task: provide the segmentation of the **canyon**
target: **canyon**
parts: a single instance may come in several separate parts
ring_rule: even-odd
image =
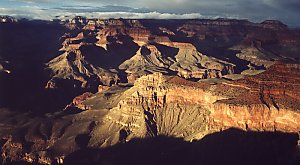
[[[151,164],[159,162],[158,164],[194,164],[198,159],[205,164],[298,164],[300,160],[300,65],[299,61],[300,31],[296,29],[291,29],[279,21],[269,20],[259,23],[253,23],[246,20],[225,19],[181,20],[90,19],[79,16],[68,20],[44,21],[17,20],[11,17],[0,17],[0,32],[1,37],[0,44],[0,118],[1,158],[2,163],[65,164],[120,164],[124,159],[126,164]],[[148,155],[153,153],[153,160],[143,161],[152,157]],[[257,161],[250,157],[257,157],[262,161]],[[213,158],[220,157],[219,162]]]

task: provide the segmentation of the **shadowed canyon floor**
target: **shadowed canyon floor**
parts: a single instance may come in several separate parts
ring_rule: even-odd
[[[300,34],[298,30],[292,29],[277,21],[267,21],[260,23],[254,23],[244,20],[218,19],[214,20],[161,20],[87,19],[83,17],[76,17],[67,21],[58,21],[54,22],[18,20],[8,17],[11,21],[0,23],[0,121],[1,159],[4,164],[24,163],[45,164],[197,164],[289,164],[300,164],[300,154],[300,70],[299,57]]]
[[[267,164],[297,164],[300,158],[299,156],[293,155],[298,138],[297,134],[293,134],[268,132],[261,133],[255,132],[246,132],[235,129],[229,129],[221,132],[212,134],[204,137],[202,140],[190,143],[179,139],[167,137],[161,137],[142,139],[134,139],[128,143],[119,144],[112,147],[98,150],[94,149],[83,149],[71,154],[70,156],[65,158],[65,164],[83,164],[86,162],[90,162],[90,164],[109,164],[113,165],[122,164],[131,164],[135,165],[142,164],[173,164],[177,165],[188,164],[194,165],[195,164],[211,165],[220,164],[230,164],[234,165],[245,164],[245,165],[256,164],[260,165]]]

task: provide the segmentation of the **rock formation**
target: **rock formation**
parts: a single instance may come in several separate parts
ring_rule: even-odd
[[[22,68],[31,66],[32,59],[22,63],[24,58],[0,41],[0,48],[4,53],[0,60],[0,83],[4,82],[8,86],[12,82],[14,90],[4,90],[4,98],[8,98],[10,104],[2,104],[0,99],[0,125],[1,159],[2,163],[21,162],[45,164],[63,164],[68,157],[79,151],[110,149],[121,144],[129,144],[133,141],[163,137],[177,139],[190,146],[196,143],[205,143],[211,136],[235,128],[246,134],[251,132],[273,134],[279,133],[296,135],[300,130],[300,67],[298,58],[300,39],[300,33],[296,30],[290,29],[278,21],[267,21],[260,23],[252,23],[246,20],[221,19],[211,20],[160,20],[88,19],[84,17],[75,17],[74,19],[43,25],[62,29],[56,54],[37,61],[29,71],[40,71],[28,73],[21,72]],[[49,105],[58,101],[65,103],[62,107],[47,113],[36,113],[36,109],[41,111]],[[12,105],[22,103],[23,112],[17,112]],[[33,77],[40,78],[38,82],[30,86],[28,81]],[[35,55],[52,52],[33,52],[33,59],[41,56]],[[0,24],[4,28],[9,25],[13,27],[22,22],[11,24]],[[25,100],[12,97],[20,94],[24,95]],[[30,92],[38,83],[40,89]],[[27,84],[27,91],[19,82]],[[289,155],[300,155],[296,150]],[[300,147],[292,141],[293,148]],[[39,103],[39,97],[47,99]],[[8,55],[11,50],[15,56]],[[5,74],[11,69],[11,74]],[[7,88],[1,85],[1,90]]]
[[[208,86],[204,83],[193,83],[177,77],[167,77],[157,73],[147,76],[141,78],[136,81],[134,87],[123,93],[122,97],[126,96],[128,97],[118,103],[116,108],[112,108],[106,117],[105,123],[93,131],[90,146],[103,146],[110,145],[119,138],[123,138],[128,141],[134,137],[155,136],[162,135],[174,137],[180,137],[189,141],[201,138],[208,133],[233,127],[245,130],[262,131],[298,132],[300,130],[299,97],[299,91],[297,87],[299,84],[299,64],[291,65],[277,64],[267,71],[256,76],[250,76],[238,81],[228,82]],[[99,141],[99,134],[104,130],[111,130],[113,135],[109,141]],[[118,134],[124,130],[126,131],[126,136],[122,135]],[[296,84],[291,88],[287,87],[289,83]],[[284,82],[285,76],[289,77],[289,82]],[[284,70],[289,70],[287,74]],[[95,102],[98,98],[93,98]]]
[[[276,61],[287,57],[295,60],[297,50],[287,48],[293,44],[295,48],[300,44],[299,37],[294,37],[294,32],[289,30],[285,25],[277,21],[266,21],[259,24],[253,23],[246,20],[216,19],[218,20],[202,20],[170,22],[170,26],[163,27],[159,21],[113,19],[107,20],[93,19],[89,19],[82,17],[77,17],[66,22],[66,26],[71,30],[62,37],[62,47],[60,50],[65,53],[48,63],[48,67],[53,74],[52,83],[57,79],[74,79],[81,82],[84,89],[87,84],[100,80],[100,84],[111,85],[120,82],[126,82],[133,83],[137,78],[150,73],[159,72],[166,74],[175,75],[188,79],[195,80],[210,78],[219,78],[229,74],[240,73],[244,70],[250,69],[247,66],[249,62],[259,69],[271,66]],[[281,41],[281,38],[286,38],[288,45]],[[274,37],[273,32],[281,37]],[[148,24],[152,24],[151,28]]]
[[[66,38],[63,42],[63,46],[60,50],[64,52],[63,54],[59,56],[52,60],[47,64],[49,69],[51,69],[53,73],[53,76],[51,80],[49,80],[48,84],[53,82],[56,78],[77,80],[77,81],[81,82],[81,87],[84,88],[88,87],[92,83],[100,80],[100,82],[106,85],[110,85],[114,83],[118,82],[118,75],[113,71],[108,70],[101,67],[97,65],[93,65],[94,61],[92,60],[99,60],[100,64],[102,59],[97,57],[93,57],[93,55],[98,56],[94,53],[100,53],[102,50],[98,48],[94,45],[90,43],[87,43],[84,41],[89,39],[87,38],[91,37],[89,33],[85,36],[86,35],[82,32],[75,37],[67,38],[71,35],[65,34]],[[84,53],[87,49],[94,51],[89,54]]]
[[[2,159],[33,161],[47,164],[61,158],[82,147],[97,148],[109,147],[121,142],[128,142],[135,138],[141,138],[162,136],[182,138],[186,141],[192,141],[199,140],[209,134],[231,128],[236,128],[248,131],[275,131],[295,133],[300,131],[300,99],[299,82],[300,65],[277,63],[269,68],[266,72],[253,76],[247,76],[243,79],[232,81],[224,81],[213,85],[206,82],[192,82],[176,76],[168,76],[157,73],[142,77],[136,80],[133,87],[127,87],[115,86],[95,94],[86,93],[74,99],[71,107],[76,107],[86,111],[78,114],[60,117],[50,117],[49,121],[44,119],[26,119],[24,128],[30,128],[25,135],[25,141],[12,140],[19,133],[18,129],[9,129],[13,134],[2,132],[1,136],[6,138],[5,143],[15,147],[5,147],[1,150],[6,156]],[[29,142],[36,146],[28,150],[23,149]],[[55,156],[49,156],[50,151],[56,153]],[[85,143],[79,140],[84,137]],[[18,156],[10,155],[18,152]],[[74,147],[70,150],[64,147]],[[8,121],[1,121],[7,124]]]
[[[0,23],[16,23],[18,20],[13,17],[9,16],[0,16]]]
[[[8,73],[8,75],[11,71],[7,68],[9,68],[9,61],[8,61],[1,59],[1,56],[0,59],[0,73],[5,72],[3,73]]]

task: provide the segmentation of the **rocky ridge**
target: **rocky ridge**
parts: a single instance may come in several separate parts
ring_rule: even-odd
[[[294,52],[286,52],[292,49],[285,48],[285,44],[278,44],[278,38],[289,38],[295,46],[300,43],[298,38],[293,37],[293,32],[280,22],[268,20],[259,24],[243,20],[218,19],[214,20],[199,20],[170,22],[170,27],[161,25],[159,21],[151,20],[135,20],[113,19],[106,20],[96,19],[87,19],[83,17],[76,17],[63,23],[70,30],[62,38],[62,55],[54,59],[47,64],[49,69],[52,73],[52,78],[49,82],[53,85],[57,79],[73,79],[82,83],[81,87],[85,89],[86,84],[93,84],[96,80],[96,85],[110,85],[122,82],[134,83],[137,78],[150,73],[159,72],[171,75],[177,75],[186,79],[197,80],[209,78],[220,78],[229,74],[239,73],[248,69],[248,63],[252,64],[252,69],[263,69],[274,64],[274,60],[278,60],[283,58],[282,54],[290,55],[294,58]],[[274,37],[273,32],[279,37]],[[63,63],[65,67],[60,67]],[[281,47],[280,51],[277,47]]]
[[[70,33],[66,33],[62,38],[62,46],[61,50],[65,53],[48,63],[48,67],[53,73],[53,79],[49,81],[53,83],[55,78],[65,79],[70,78],[82,82],[82,88],[89,81],[95,81],[97,79],[105,85],[110,85],[119,81],[125,81],[117,77],[124,77],[124,70],[127,75],[127,81],[132,83],[137,78],[148,73],[160,72],[165,73],[173,72],[178,75],[190,79],[217,78],[227,74],[234,73],[235,65],[227,61],[221,60],[205,55],[198,50],[195,44],[180,42],[173,42],[170,38],[176,34],[167,28],[159,27],[160,32],[158,34],[150,28],[143,25],[143,20],[125,20],[121,19],[117,20],[89,20],[82,17],[76,17],[66,23],[66,26],[71,29]],[[232,29],[232,26],[248,26],[261,27],[249,22],[236,21],[232,20],[216,20],[214,21],[206,20],[204,21],[191,21],[177,28],[177,33],[192,30],[201,39],[197,31],[204,30],[208,26],[228,26]],[[96,60],[100,63],[90,65],[92,63],[86,56],[91,52],[82,53],[83,50],[91,49],[93,47],[93,56],[92,60]],[[102,66],[108,62],[108,58],[118,58],[116,64],[111,64],[109,69],[116,69],[112,71]],[[68,68],[60,67],[61,63],[69,63]],[[124,57],[115,57],[115,53],[122,53]],[[261,66],[266,63],[254,63]],[[119,68],[122,72],[120,73],[116,72]],[[223,37],[228,34],[219,34]],[[66,58],[70,56],[75,56],[72,58]],[[242,58],[244,59],[252,61],[248,58]],[[243,55],[238,55],[241,59]],[[189,36],[186,37],[194,37],[195,35]],[[82,47],[90,47],[85,49]],[[254,55],[261,53],[259,52]]]
[[[19,21],[13,17],[9,16],[0,16],[0,23],[15,23]]]
[[[49,96],[59,90],[65,93],[82,89],[59,112],[36,115],[30,112],[18,113],[0,105],[0,129],[2,162],[7,163],[19,161],[31,163],[50,164],[63,164],[66,158],[80,150],[95,149],[108,149],[119,144],[127,144],[138,139],[145,139],[162,137],[181,139],[187,142],[199,142],[215,133],[232,128],[236,128],[248,132],[262,132],[299,134],[300,128],[299,122],[300,96],[299,87],[300,67],[297,61],[297,46],[300,42],[298,34],[281,23],[276,21],[267,21],[259,24],[243,20],[230,20],[226,19],[208,20],[167,20],[163,25],[161,20],[88,19],[81,17],[77,17],[54,26],[65,26],[65,34],[61,37],[59,55],[46,64],[46,69],[50,74],[49,80],[44,91],[51,92]],[[7,62],[1,59],[0,64],[6,69]],[[11,66],[15,62],[13,58],[8,58]],[[15,76],[13,72],[4,76]],[[26,110],[31,108],[23,105]],[[57,98],[65,99],[63,95]],[[35,100],[34,96],[28,99]],[[21,89],[18,93],[24,93]]]
[[[246,77],[245,79],[232,82],[225,82],[208,86],[204,83],[193,83],[177,77],[165,77],[158,73],[141,78],[136,81],[135,86],[123,94],[132,95],[118,103],[117,108],[113,108],[107,116],[107,120],[104,126],[106,131],[118,127],[122,127],[116,130],[126,129],[127,133],[126,140],[130,140],[138,131],[139,137],[141,132],[149,131],[142,136],[148,135],[153,136],[163,135],[174,137],[180,137],[189,141],[201,138],[208,133],[233,127],[245,130],[264,131],[299,132],[300,126],[298,122],[300,118],[299,111],[299,92],[297,89],[299,74],[299,64],[291,65],[277,64],[268,71],[255,76]],[[281,88],[290,83],[296,83],[294,88]],[[288,76],[289,80],[286,84],[283,80],[278,78]],[[288,75],[283,71],[281,71],[282,67],[286,70],[291,69]],[[102,126],[98,129],[93,132],[102,132]],[[275,75],[277,81],[268,81],[273,79]],[[119,133],[119,130],[112,134]],[[244,96],[245,92],[249,95]],[[110,125],[106,128],[105,125]],[[260,84],[262,80],[264,83]],[[107,145],[106,143],[100,145]]]
[[[31,128],[25,135],[25,141],[14,139],[14,135],[20,134],[18,130],[10,129],[12,134],[4,131],[1,135],[6,144],[15,147],[3,147],[2,152],[6,154],[2,159],[23,160],[30,162],[37,162],[45,164],[56,161],[61,161],[70,153],[82,148],[105,148],[120,143],[125,143],[137,138],[142,138],[162,136],[181,138],[190,142],[201,139],[209,134],[231,128],[236,128],[248,131],[263,131],[297,133],[300,129],[299,97],[300,93],[297,87],[299,83],[299,64],[283,64],[279,63],[269,68],[266,72],[253,76],[248,76],[243,79],[235,81],[225,81],[215,84],[210,84],[206,82],[192,82],[176,76],[168,76],[157,73],[142,77],[136,80],[133,87],[123,87],[115,86],[95,94],[86,94],[75,99],[70,107],[75,106],[82,109],[82,113],[61,117],[57,116],[50,117],[49,121],[44,119],[39,119],[23,121],[23,128]],[[28,150],[24,148],[29,142],[33,144]],[[1,122],[8,122],[10,118]],[[19,153],[14,157],[12,153]],[[289,86],[291,82],[295,86]],[[85,141],[80,140],[82,137]]]

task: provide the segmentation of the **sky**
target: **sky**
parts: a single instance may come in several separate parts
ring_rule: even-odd
[[[71,17],[76,15],[85,16],[93,18],[132,18],[175,19],[217,18],[224,18],[247,19],[254,22],[260,22],[264,20],[271,19],[279,20],[292,27],[300,27],[300,0],[0,0],[0,15],[8,15],[20,18],[39,19],[45,19],[47,20],[55,18]]]

